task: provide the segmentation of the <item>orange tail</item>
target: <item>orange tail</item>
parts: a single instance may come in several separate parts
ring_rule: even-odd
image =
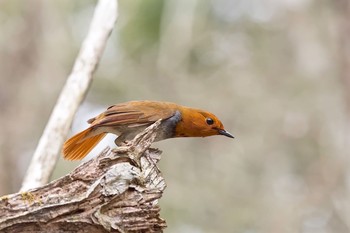
[[[93,136],[89,137],[89,133],[90,135],[92,129],[90,128],[89,128],[75,135],[69,139],[64,143],[62,151],[63,153],[64,158],[68,160],[80,160],[86,156],[104,137],[107,133],[103,133]]]

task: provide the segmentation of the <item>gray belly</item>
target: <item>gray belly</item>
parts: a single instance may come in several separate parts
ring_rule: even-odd
[[[163,140],[169,138],[171,138],[175,136],[175,131],[177,123],[181,120],[181,114],[179,111],[175,111],[177,112],[171,117],[163,121],[157,131],[157,135],[155,141],[158,141]]]

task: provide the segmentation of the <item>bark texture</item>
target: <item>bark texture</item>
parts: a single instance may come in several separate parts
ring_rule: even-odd
[[[44,186],[32,189],[27,191],[0,197],[0,232],[161,232],[166,226],[165,221],[160,218],[158,202],[166,186],[164,181],[156,164],[160,158],[161,150],[149,148],[155,137],[155,129],[159,126],[160,120],[141,133],[132,141],[124,146],[113,149],[107,148],[97,157],[81,165],[67,175]]]

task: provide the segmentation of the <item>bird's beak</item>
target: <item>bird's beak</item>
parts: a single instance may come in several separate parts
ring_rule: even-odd
[[[228,136],[226,137],[234,138],[234,136],[228,132],[223,129],[219,129],[221,130],[218,130],[218,133],[221,135]]]

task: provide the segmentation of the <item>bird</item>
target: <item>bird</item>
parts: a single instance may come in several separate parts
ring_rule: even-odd
[[[221,121],[212,113],[200,109],[192,108],[168,102],[143,100],[144,101],[131,101],[110,106],[107,110],[95,117],[87,121],[90,125],[88,128],[68,139],[63,145],[62,152],[64,159],[69,160],[82,160],[109,132],[118,136],[114,143],[119,146],[125,142],[132,139],[146,128],[159,120],[162,120],[156,132],[155,142],[169,138],[186,137],[205,137],[215,135],[223,135],[233,139],[235,137],[225,130]]]

